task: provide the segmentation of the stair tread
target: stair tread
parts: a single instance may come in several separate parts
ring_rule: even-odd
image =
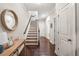
[[[34,30],[29,30],[29,32],[37,32],[37,30],[35,31],[36,30],[32,31]]]
[[[27,32],[30,33],[38,33],[36,32]]]
[[[31,27],[28,29],[38,29],[35,27]]]
[[[33,41],[27,40],[24,42],[29,43],[38,43],[37,39],[36,41],[31,40]]]
[[[30,29],[29,31],[38,31],[36,30]]]
[[[37,35],[37,33],[32,34],[34,33],[28,33],[28,35]]]
[[[36,31],[28,31],[31,32],[38,32]]]
[[[38,38],[36,37],[26,37],[29,38]]]
[[[27,38],[27,40],[37,40],[37,38]]]
[[[29,33],[27,34],[37,34],[37,31],[36,33],[31,32]]]
[[[28,28],[31,30],[38,30],[35,28]]]
[[[27,43],[24,45],[38,45],[38,43]]]
[[[37,26],[29,26],[32,28],[37,28]]]
[[[28,34],[27,38],[37,38],[37,36],[29,36]]]
[[[29,35],[31,34],[27,35],[27,37],[37,37],[37,35]]]
[[[26,39],[25,41],[39,41],[37,40],[30,40]]]
[[[29,36],[31,37],[35,36],[33,37],[37,37],[37,35],[29,35],[31,34],[27,35],[28,38]]]

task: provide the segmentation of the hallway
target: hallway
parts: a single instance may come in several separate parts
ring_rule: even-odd
[[[42,3],[38,4],[34,3],[10,3],[12,4],[7,3],[3,3],[1,4],[0,5],[0,56],[74,56],[79,55],[79,16],[78,18],[79,14],[79,3]]]

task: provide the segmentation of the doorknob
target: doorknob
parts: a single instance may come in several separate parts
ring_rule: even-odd
[[[68,39],[68,41],[73,41],[70,39]]]
[[[58,33],[59,35],[59,32]]]

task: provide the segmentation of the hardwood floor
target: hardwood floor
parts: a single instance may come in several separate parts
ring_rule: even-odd
[[[55,56],[54,49],[55,51],[55,47],[49,43],[48,39],[47,39],[43,37],[41,37],[39,42],[40,42],[39,46],[26,46],[27,51],[26,55],[27,53],[27,56]]]
[[[49,41],[46,39],[42,37],[40,39],[40,55],[43,56],[41,55],[48,56],[50,55],[50,50]]]

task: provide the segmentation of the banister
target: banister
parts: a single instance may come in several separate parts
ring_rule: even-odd
[[[29,19],[28,23],[25,29],[23,34],[25,34],[30,23],[32,17],[34,17],[32,14]]]

